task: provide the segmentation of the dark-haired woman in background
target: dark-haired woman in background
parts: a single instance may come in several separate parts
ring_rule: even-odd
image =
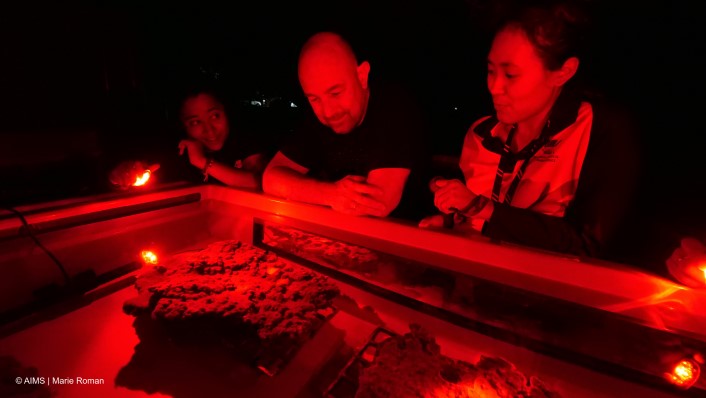
[[[630,202],[636,178],[637,162],[631,124],[614,109],[585,99],[569,84],[579,68],[580,19],[575,11],[563,3],[550,4],[543,7],[526,7],[504,21],[496,32],[488,58],[487,84],[494,104],[495,115],[480,119],[472,125],[466,136],[460,161],[465,181],[436,179],[430,186],[435,193],[435,205],[442,213],[455,215],[455,219],[491,238],[560,252],[596,256],[601,255],[613,236]],[[441,226],[442,215],[422,219],[420,227]]]
[[[185,131],[187,137],[181,140],[171,154],[158,153],[149,160],[129,161],[123,162],[111,171],[110,180],[116,187],[128,188],[135,182],[135,176],[139,176],[154,163],[160,164],[160,174],[166,175],[168,180],[206,181],[212,179],[229,186],[256,190],[260,188],[262,172],[273,152],[272,137],[264,137],[264,132],[256,128],[252,122],[246,123],[242,120],[243,116],[228,117],[235,114],[232,109],[227,109],[225,103],[214,89],[207,87],[197,87],[189,90],[183,97],[179,111],[179,120]],[[186,168],[179,161],[176,154],[183,155],[191,166]]]

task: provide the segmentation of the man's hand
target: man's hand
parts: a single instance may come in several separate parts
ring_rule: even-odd
[[[706,288],[706,246],[696,239],[689,237],[681,239],[681,246],[675,250],[666,262],[667,267],[671,275],[684,285],[696,288]]]
[[[466,208],[477,195],[468,189],[461,181],[456,179],[452,180],[436,179],[430,185],[430,189],[435,193],[434,203],[437,208],[442,212],[446,214]]]
[[[131,188],[136,181],[136,178],[143,175],[147,169],[147,165],[140,161],[129,160],[131,161],[123,161],[110,172],[109,179],[111,184],[120,189],[125,190]]]
[[[384,216],[386,213],[386,207],[379,199],[383,194],[381,189],[366,183],[365,177],[359,176],[347,176],[342,179],[334,183],[334,191],[329,204],[334,210],[351,215],[363,215]]]
[[[263,176],[263,190],[267,193],[293,200],[314,204],[328,206],[335,210],[346,214],[359,216],[368,215],[380,217],[386,217],[399,203],[410,170],[402,168],[384,168],[371,170],[366,177],[362,176],[347,176],[336,182],[319,181],[306,175],[309,169],[296,163],[279,151],[265,169]]]
[[[197,168],[201,170],[205,167],[207,160],[204,151],[203,146],[200,142],[193,140],[189,139],[185,139],[180,141],[179,146],[179,154],[183,156],[185,149],[189,158],[190,164]]]

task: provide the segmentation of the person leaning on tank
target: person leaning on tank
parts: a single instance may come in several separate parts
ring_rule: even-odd
[[[292,200],[331,207],[335,211],[351,215],[385,217],[389,215],[404,217],[416,209],[412,201],[420,196],[413,188],[423,183],[417,176],[424,162],[423,127],[416,104],[399,86],[373,82],[370,63],[366,61],[359,62],[349,43],[336,33],[322,32],[311,36],[301,50],[298,63],[298,76],[301,87],[309,102],[312,111],[266,167],[263,177],[263,190],[267,193]]]
[[[614,238],[632,199],[638,172],[636,147],[632,121],[616,107],[590,99],[574,84],[580,64],[583,21],[581,10],[557,0],[553,5],[545,1],[543,7],[523,6],[506,15],[496,31],[488,57],[487,86],[496,112],[473,123],[466,135],[459,164],[466,181],[438,179],[431,182],[435,205],[441,213],[454,216],[458,229],[472,229],[490,238],[558,252],[601,257]],[[442,227],[449,216],[431,215],[420,222],[420,228]]]
[[[179,121],[186,135],[169,154],[163,147],[155,153],[145,157],[150,159],[123,161],[111,171],[109,179],[114,186],[121,189],[127,189],[134,185],[136,177],[142,176],[145,170],[159,168],[158,174],[167,175],[168,179],[196,182],[214,180],[228,186],[254,190],[261,189],[261,175],[273,151],[269,149],[272,145],[263,134],[248,128],[234,113],[226,104],[220,91],[211,85],[199,84],[187,89],[179,108]]]

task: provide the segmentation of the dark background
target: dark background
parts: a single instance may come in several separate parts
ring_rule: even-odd
[[[0,200],[7,206],[108,191],[106,172],[119,160],[178,137],[173,106],[176,88],[196,75],[214,78],[240,101],[277,96],[300,106],[290,112],[309,112],[296,80],[296,59],[299,47],[312,32],[334,29],[346,35],[372,66],[372,76],[405,83],[420,99],[434,128],[434,153],[459,156],[464,133],[474,119],[492,110],[485,85],[485,60],[490,38],[485,26],[492,11],[508,2],[482,0],[426,1],[345,0],[339,1],[255,2],[251,3],[198,1],[192,4],[104,2],[102,6],[32,3],[1,10],[0,26]],[[704,29],[699,25],[703,17],[690,2],[680,1],[648,5],[623,1],[584,0],[593,17],[593,40],[581,67],[584,78],[606,96],[628,106],[640,127],[645,164],[640,194],[624,249],[632,262],[657,264],[682,235],[691,234],[706,238],[706,183],[703,151],[706,131],[703,121]],[[286,122],[277,126],[286,130]]]

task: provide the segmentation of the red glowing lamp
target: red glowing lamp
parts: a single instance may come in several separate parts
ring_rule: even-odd
[[[156,265],[158,264],[158,258],[156,254],[152,251],[148,250],[143,250],[141,253],[141,257],[143,261],[145,264]]]
[[[150,170],[146,170],[141,176],[137,176],[135,181],[133,184],[134,187],[137,187],[145,185],[149,180],[151,175],[151,171]]]
[[[156,172],[160,168],[160,164],[154,164],[148,167],[142,174],[137,174],[135,178],[135,182],[131,185],[134,187],[138,187],[143,186],[150,180],[152,173]]]
[[[690,359],[683,359],[672,368],[671,372],[665,373],[665,378],[671,383],[680,388],[687,389],[696,383],[700,375],[700,368],[697,362]]]

